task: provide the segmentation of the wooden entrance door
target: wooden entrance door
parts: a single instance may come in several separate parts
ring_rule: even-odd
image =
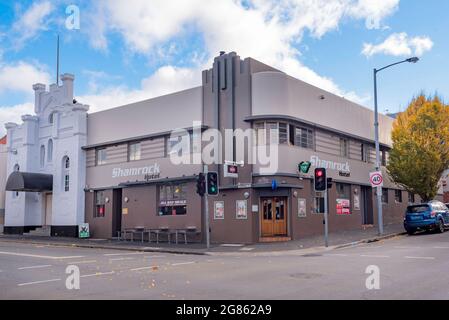
[[[261,227],[262,237],[287,236],[287,216],[288,212],[287,207],[287,198],[283,197],[271,197],[269,198],[261,198],[261,206],[260,204],[261,212]]]

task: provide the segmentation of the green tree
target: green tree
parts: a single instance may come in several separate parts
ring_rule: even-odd
[[[449,106],[444,104],[440,98],[436,95],[428,98],[422,94],[413,99],[407,110],[399,115],[393,126],[392,134],[393,148],[390,152],[389,162],[387,168],[389,174],[394,182],[402,186],[408,191],[414,194],[418,194],[424,201],[430,201],[437,195],[438,189],[438,183],[444,171],[449,168]]]

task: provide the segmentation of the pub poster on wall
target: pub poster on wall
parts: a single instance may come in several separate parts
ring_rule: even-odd
[[[236,219],[244,220],[247,219],[247,201],[245,200],[237,200],[236,203]]]
[[[306,210],[307,212],[306,205],[306,199],[298,199],[298,217],[301,218],[305,218],[307,215]]]
[[[224,218],[224,201],[215,201],[214,204],[214,219],[217,220],[223,220]]]
[[[350,215],[351,213],[351,203],[349,199],[337,199],[337,203],[336,207],[337,215]]]

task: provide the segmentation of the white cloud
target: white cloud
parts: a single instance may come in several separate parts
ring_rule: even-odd
[[[34,103],[25,103],[13,106],[0,106],[0,137],[6,134],[6,130],[4,126],[7,122],[21,123],[21,116],[27,114],[34,114]]]
[[[348,9],[350,15],[356,18],[361,19],[365,19],[366,26],[370,29],[376,29],[381,28],[381,24],[383,19],[393,13],[398,9],[399,5],[399,0],[360,0]]]
[[[26,11],[22,13],[12,26],[12,32],[13,42],[16,48],[21,48],[26,41],[35,37],[43,30],[47,30],[48,24],[47,19],[54,9],[53,4],[49,1],[41,1],[37,2],[34,2]]]
[[[134,53],[149,55],[157,53],[158,59],[163,60],[165,55],[170,55],[170,50],[159,50],[166,47],[170,49],[170,42],[179,37],[189,37],[192,30],[201,34],[205,48],[195,48],[192,60],[194,67],[182,68],[171,65],[163,66],[147,78],[142,80],[140,88],[132,90],[125,86],[105,85],[101,74],[92,74],[93,81],[89,85],[90,91],[77,97],[78,101],[91,105],[91,111],[97,111],[200,85],[201,81],[201,70],[209,68],[214,57],[222,50],[235,51],[243,57],[252,57],[275,67],[293,76],[329,91],[360,103],[367,102],[367,97],[360,97],[354,92],[348,92],[339,87],[331,78],[320,75],[300,62],[300,53],[297,49],[305,32],[318,39],[329,32],[338,28],[344,18],[364,20],[369,28],[373,21],[381,25],[382,21],[397,10],[399,0],[253,0],[244,6],[240,0],[151,0],[133,0],[131,6],[129,1],[110,0],[95,3],[89,10],[84,8],[82,30],[90,36],[91,46],[104,51],[108,51],[108,35],[113,34],[120,34],[124,40],[126,49]],[[13,90],[32,94],[31,85],[36,82],[49,83],[51,77],[40,67],[20,62],[13,65],[0,65],[0,93]],[[48,20],[53,8],[49,1],[35,2],[14,24],[13,28],[20,43],[35,37],[48,27]],[[31,103],[1,109],[0,122],[19,121],[21,114],[33,112]]]
[[[141,0],[134,0],[132,7],[126,1],[112,0],[95,7],[107,21],[102,24],[103,31],[99,47],[103,49],[107,48],[106,33],[117,33],[122,36],[129,50],[142,54],[151,54],[172,39],[187,34],[192,28],[202,34],[207,54],[201,63],[203,67],[208,67],[219,51],[235,51],[243,57],[252,57],[282,70],[293,76],[342,96],[350,96],[361,103],[365,98],[359,98],[353,93],[346,92],[330,79],[322,76],[302,64],[299,59],[300,53],[296,48],[301,41],[305,31],[309,31],[311,35],[318,38],[330,31],[337,29],[344,17],[380,22],[396,10],[400,0],[386,0],[382,1],[368,0],[252,0],[249,5],[242,5],[241,1],[233,0],[206,1],[198,0],[155,0],[151,1]],[[98,29],[92,31],[93,46],[98,36]],[[201,78],[199,72],[194,80],[189,76],[185,79],[194,83]],[[161,86],[171,87],[171,82],[164,82]],[[197,70],[195,66],[189,73]]]
[[[154,74],[149,77],[142,80],[140,89],[131,90],[124,86],[103,86],[99,83],[95,86],[91,86],[92,91],[90,93],[77,97],[78,102],[90,104],[90,112],[95,112],[135,102],[187,89],[201,85],[201,69],[180,68],[171,66],[163,66],[157,70]],[[101,73],[100,77],[105,76]]]
[[[44,67],[37,64],[33,64],[22,61],[14,63],[8,64],[0,62],[0,94],[7,92],[19,92],[31,95],[33,94],[32,85],[36,83],[42,83],[46,84],[50,83],[50,75],[46,72]]]
[[[33,95],[32,85],[36,83],[42,83],[46,84],[50,83],[51,76],[46,71],[44,67],[37,64],[33,64],[22,61],[8,64],[3,62],[0,59],[0,96],[14,92],[22,93],[26,99],[31,102]],[[12,122],[21,123],[21,116],[25,114],[34,114],[34,104],[30,102],[25,102],[25,103],[14,105],[0,105],[0,137],[5,133],[4,123]]]
[[[421,56],[426,52],[431,50],[433,46],[433,42],[429,37],[421,36],[413,37],[409,37],[406,33],[395,33],[390,35],[385,41],[381,43],[376,45],[368,43],[364,44],[362,52],[365,56],[370,57],[377,54],[381,54],[397,56],[408,56],[412,55]]]

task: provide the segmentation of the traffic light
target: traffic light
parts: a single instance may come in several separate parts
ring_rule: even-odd
[[[322,168],[318,168],[316,169],[315,170],[315,191],[325,191],[327,188],[326,169]]]
[[[218,195],[219,191],[218,184],[218,173],[216,172],[208,172],[207,175],[207,194],[211,196],[215,196]]]
[[[202,197],[205,195],[206,191],[206,181],[204,173],[199,173],[198,177],[197,178],[197,183],[196,188],[197,188],[196,192]]]
[[[331,178],[327,178],[327,189],[332,189],[332,187],[333,179]]]

